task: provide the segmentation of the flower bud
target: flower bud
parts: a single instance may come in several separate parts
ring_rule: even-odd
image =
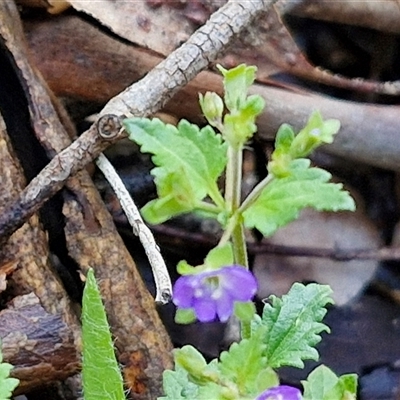
[[[211,125],[216,127],[221,124],[222,116],[224,109],[224,104],[222,98],[217,94],[213,92],[206,92],[205,95],[199,94],[199,100],[200,106],[205,117],[209,123]]]

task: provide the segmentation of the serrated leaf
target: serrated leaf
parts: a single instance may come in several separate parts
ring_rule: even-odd
[[[278,368],[282,366],[291,366],[300,368],[304,367],[303,360],[309,359],[314,360],[318,360],[318,352],[314,347],[321,339],[319,334],[323,331],[330,331],[326,325],[320,322],[326,314],[326,305],[333,302],[330,296],[333,291],[326,285],[310,284],[306,286],[299,283],[295,283],[287,294],[280,299],[274,296],[270,296],[271,304],[265,304],[263,312],[261,326],[266,328],[266,334],[264,338],[264,342],[267,346],[265,354],[268,360],[268,365],[273,368]]]
[[[291,162],[291,172],[289,176],[275,179],[266,186],[259,197],[248,209],[243,212],[244,222],[245,226],[249,228],[256,228],[265,236],[271,236],[277,229],[298,218],[300,211],[308,206],[320,211],[355,210],[355,204],[349,193],[343,190],[342,184],[327,183],[331,177],[328,172],[318,168],[308,168],[309,160],[300,159]]]
[[[90,269],[87,274],[82,303],[82,332],[83,350],[82,375],[85,400],[125,400],[122,376],[115,356],[113,343],[100,293],[92,269]]]
[[[19,383],[19,379],[9,377],[10,372],[13,368],[12,364],[7,363],[3,363],[3,358],[1,348],[1,340],[0,343],[0,400],[7,400],[11,398],[12,393]]]
[[[303,400],[347,400],[356,399],[357,383],[357,376],[354,374],[349,374],[339,377],[327,367],[323,365],[320,365],[310,373],[306,381],[302,381],[304,391]]]
[[[259,329],[248,339],[243,339],[238,343],[234,343],[230,346],[229,351],[225,351],[221,353],[219,367],[222,377],[236,384],[239,390],[242,395],[256,395],[259,391],[259,376],[264,370],[268,368],[267,360],[264,355],[265,347],[262,342],[262,337],[265,333],[264,329]],[[276,376],[276,383],[279,382]]]
[[[197,399],[198,386],[189,380],[188,373],[181,367],[177,366],[174,371],[169,370],[163,371],[163,386],[164,396],[157,399],[159,400],[170,400],[193,399]]]
[[[164,203],[152,204],[151,209],[153,219],[158,210],[157,205],[162,211],[161,216],[164,220],[167,208],[174,215],[188,211],[195,206],[196,201],[201,201],[208,195],[220,206],[224,203],[217,185],[217,179],[225,168],[227,160],[226,152],[227,148],[220,135],[216,134],[210,126],[201,129],[185,120],[180,121],[177,127],[164,123],[158,119],[133,118],[123,121],[130,138],[141,146],[141,151],[153,154],[152,160],[156,166],[151,172],[155,177],[158,194],[161,199],[166,199]]]

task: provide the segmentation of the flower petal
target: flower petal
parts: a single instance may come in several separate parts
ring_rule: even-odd
[[[197,317],[200,322],[210,322],[216,319],[216,304],[214,300],[213,300],[209,297],[201,297],[203,298],[198,298],[194,299],[193,303],[193,307],[195,311]]]
[[[296,388],[289,386],[282,385],[270,388],[265,391],[256,398],[256,400],[301,400],[302,396],[300,390]]]
[[[184,308],[188,308],[192,307],[193,299],[197,284],[197,279],[193,280],[191,274],[186,276],[182,276],[175,282],[173,290],[173,302],[176,306]]]
[[[221,322],[226,322],[232,314],[233,312],[233,305],[234,301],[230,295],[229,293],[225,292],[220,295],[220,296],[216,302],[217,309],[217,313],[218,317]]]
[[[240,301],[247,301],[251,300],[256,293],[257,289],[257,283],[256,279],[252,273],[246,269],[240,266],[233,266],[224,268],[223,278],[221,280],[224,290],[230,293],[235,300]]]
[[[257,281],[251,272],[240,266],[235,265],[220,268],[219,270],[203,271],[196,274],[181,276],[176,282],[174,286],[173,302],[179,308],[193,308],[198,319],[202,322],[208,322],[214,320],[217,316],[223,322],[227,321],[233,312],[235,301],[250,301],[256,293],[257,287]]]

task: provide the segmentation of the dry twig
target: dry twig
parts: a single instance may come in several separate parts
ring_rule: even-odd
[[[144,116],[154,113],[164,105],[178,90],[192,79],[202,70],[208,66],[228,44],[231,39],[239,34],[257,15],[271,7],[277,0],[255,0],[250,2],[244,0],[240,1],[230,1],[213,15],[207,23],[194,33],[188,41],[175,51],[142,79],[108,102],[99,115],[115,114],[119,117],[129,115]],[[24,190],[18,200],[8,207],[0,217],[0,237],[3,241],[12,233],[48,199],[58,191],[65,183],[69,176],[75,173],[99,155],[110,143],[98,135],[95,126],[93,126],[67,148],[54,157],[48,165]]]
[[[132,198],[126,188],[122,180],[106,157],[101,153],[96,160],[97,165],[107,179],[114,191],[126,215],[129,222],[133,229],[133,233],[138,236],[144,248],[152,269],[156,287],[156,294],[155,301],[162,304],[166,304],[170,300],[172,293],[172,286],[168,271],[166,267],[165,262],[160,253],[160,250],[155,241],[152,233],[143,220]]]

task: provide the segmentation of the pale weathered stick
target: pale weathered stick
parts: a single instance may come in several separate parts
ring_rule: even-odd
[[[137,208],[133,200],[120,177],[112,165],[104,155],[100,154],[96,160],[96,164],[102,172],[112,187],[126,215],[129,222],[133,229],[133,233],[138,236],[143,246],[153,271],[156,289],[156,294],[155,301],[165,305],[170,299],[172,295],[172,285],[165,262],[160,253],[160,250],[155,241],[154,237],[149,228],[145,225]]]
[[[132,114],[138,116],[145,116],[153,113],[162,107],[178,90],[192,79],[202,70],[208,66],[229,43],[236,36],[260,14],[270,8],[277,0],[231,0],[212,15],[209,21],[192,35],[188,41],[175,51],[142,79],[111,100],[100,113],[100,117],[108,113],[122,117]],[[111,143],[106,141],[97,133],[97,129],[93,126],[67,148],[57,155],[22,192],[20,198],[7,208],[0,218],[0,239],[4,240],[19,227],[23,224],[25,220],[40,208],[43,203],[61,189],[68,177],[76,172],[97,157]]]

